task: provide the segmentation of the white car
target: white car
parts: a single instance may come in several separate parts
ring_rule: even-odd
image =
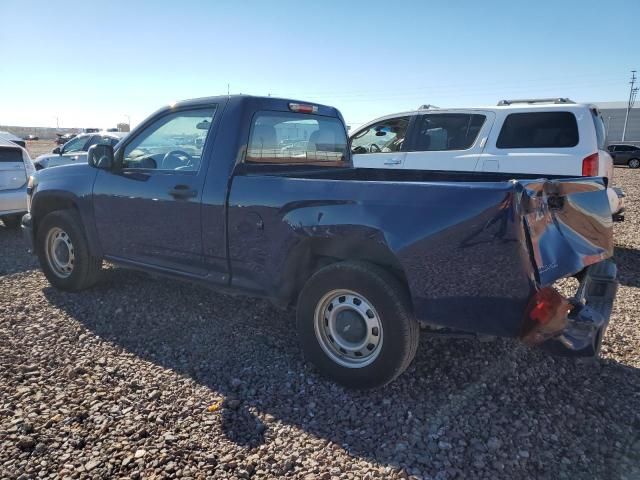
[[[20,146],[4,140],[0,139],[0,220],[8,227],[14,227],[19,225],[21,217],[27,210],[27,193],[26,191],[28,179],[35,171],[33,163],[27,151]]]
[[[118,132],[98,132],[96,133],[87,133],[78,135],[61,146],[55,148],[51,154],[40,155],[34,162],[37,170],[50,167],[85,162],[87,161],[87,152],[90,147],[97,144],[108,144],[114,146],[128,133]]]
[[[613,165],[611,157],[605,148],[605,128],[599,112],[595,106],[575,103],[567,99],[503,100],[495,107],[455,109],[424,109],[384,116],[364,125],[350,134],[354,166],[362,168],[494,172],[514,174],[566,176],[605,176],[611,186],[613,176]],[[609,187],[608,193],[613,214],[622,211],[622,199]]]

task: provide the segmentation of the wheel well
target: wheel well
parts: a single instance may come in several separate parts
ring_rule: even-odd
[[[41,199],[35,209],[32,209],[32,223],[34,231],[34,236],[36,236],[39,223],[46,215],[54,211],[74,209],[74,210],[78,211],[78,207],[71,199],[60,197],[46,197],[48,198]]]
[[[410,291],[408,281],[405,272],[396,256],[386,246],[374,241],[363,241],[359,239],[355,241],[316,239],[312,239],[294,248],[290,253],[282,273],[281,298],[286,299],[287,304],[295,304],[299,294],[310,277],[317,271],[330,264],[346,261],[359,261],[378,266],[391,274],[406,288],[410,296]]]

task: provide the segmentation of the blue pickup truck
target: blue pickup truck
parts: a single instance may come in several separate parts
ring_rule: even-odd
[[[611,262],[613,227],[603,178],[513,179],[498,173],[399,171],[353,168],[344,121],[336,108],[292,100],[243,96],[226,96],[183,101],[157,111],[116,146],[96,145],[90,150],[88,164],[61,166],[37,172],[28,182],[29,212],[22,220],[23,230],[52,286],[76,292],[96,283],[103,261],[198,283],[233,293],[266,297],[283,306],[296,306],[298,335],[304,354],[322,374],[352,388],[371,388],[389,383],[406,369],[415,355],[421,328],[431,334],[459,334],[513,337],[566,355],[597,355],[617,288],[615,263]],[[562,297],[552,285],[557,279],[575,275],[580,285],[572,298]]]

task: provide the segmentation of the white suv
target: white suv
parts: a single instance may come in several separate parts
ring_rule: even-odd
[[[22,216],[27,210],[27,185],[28,179],[35,171],[33,163],[27,151],[22,147],[11,142],[0,139],[0,220],[2,220],[6,227],[17,227]]]
[[[385,116],[372,121],[351,133],[351,144],[354,166],[362,168],[386,168],[397,169],[496,172],[546,176],[605,176],[611,186],[613,175],[612,158],[605,149],[605,127],[596,106],[576,103],[564,98],[553,99],[503,100],[496,107],[453,109],[435,109],[427,108]],[[617,194],[610,187],[608,191],[613,214],[619,212],[622,206]]]

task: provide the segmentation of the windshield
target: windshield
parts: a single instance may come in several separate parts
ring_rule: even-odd
[[[63,149],[63,153],[68,153],[82,151],[84,150],[84,147],[87,142],[88,136],[79,136],[65,143]]]

